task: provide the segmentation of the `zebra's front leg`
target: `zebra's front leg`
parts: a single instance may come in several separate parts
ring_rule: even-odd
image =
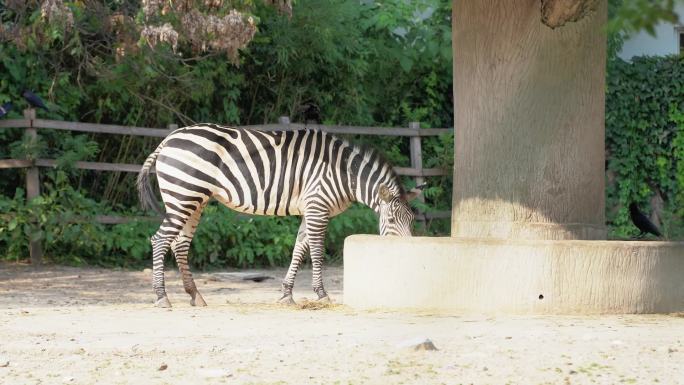
[[[181,274],[185,291],[191,296],[190,304],[193,306],[208,306],[197,288],[188,264],[188,257],[190,246],[200,218],[202,208],[198,208],[186,222],[176,240],[172,243],[171,247],[175,256],[179,270]]]
[[[322,278],[322,274],[325,246],[325,236],[329,219],[329,213],[317,210],[316,211],[310,210],[305,213],[306,229],[312,264],[312,286],[314,291],[318,297],[318,301],[325,302],[329,302],[330,300],[324,288]]]
[[[292,296],[292,292],[297,272],[301,264],[309,250],[308,240],[306,234],[306,223],[303,218],[298,231],[296,242],[294,247],[290,266],[286,275],[282,283],[282,289],[283,295],[278,301],[278,303],[289,305],[293,305],[296,304]]]

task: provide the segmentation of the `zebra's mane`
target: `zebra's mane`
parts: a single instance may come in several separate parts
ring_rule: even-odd
[[[331,135],[335,138],[352,147],[356,151],[364,157],[364,159],[373,159],[382,165],[387,165],[389,169],[389,173],[388,174],[390,178],[395,181],[399,194],[403,197],[406,193],[404,187],[394,169],[389,161],[387,161],[387,157],[380,151],[364,143],[356,143],[345,138],[341,138],[335,135]]]

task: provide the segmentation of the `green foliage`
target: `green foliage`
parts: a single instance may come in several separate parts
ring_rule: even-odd
[[[132,23],[140,23],[140,2],[122,1],[102,3],[65,2],[73,14],[74,26],[69,30],[62,22],[47,23],[41,18],[37,2],[24,2],[21,10],[0,13],[4,30],[17,32],[19,38],[0,39],[0,102],[12,101],[16,107],[7,118],[19,118],[27,105],[19,95],[27,87],[46,99],[51,111],[37,111],[40,118],[163,128],[170,123],[184,125],[202,121],[244,125],[275,122],[279,116],[289,115],[292,121],[314,120],[320,123],[407,127],[410,121],[420,121],[423,127],[448,127],[452,126],[451,1],[441,0],[334,1],[297,0],[291,18],[260,1],[240,3],[258,20],[258,31],[250,45],[243,50],[237,67],[222,54],[199,55],[183,43],[175,54],[170,47],[160,43],[154,50],[127,39]],[[91,220],[94,215],[111,213],[139,215],[134,174],[72,170],[71,166],[78,160],[141,164],[158,143],[158,139],[110,135],[74,135],[66,131],[40,130],[38,142],[23,137],[22,129],[0,129],[0,156],[33,159],[41,157],[58,159],[58,170],[41,169],[43,197],[26,205],[23,200],[24,170],[2,170],[0,182],[0,214],[17,217],[11,230],[0,225],[0,255],[9,259],[26,258],[28,236],[43,236],[47,256],[56,262],[127,266],[150,265],[149,239],[158,224],[144,221],[118,225],[98,225]],[[298,218],[242,217],[219,206],[207,207],[192,246],[190,261],[197,267],[281,265],[288,263],[299,223]],[[339,259],[345,235],[356,233],[377,233],[377,219],[370,209],[355,206],[330,222],[327,254]],[[408,138],[384,137],[350,137],[354,141],[380,150],[393,165],[409,166]],[[452,138],[423,139],[425,166],[451,168]],[[450,208],[451,177],[430,178],[423,210],[438,210]],[[425,231],[432,234],[448,233],[448,221],[435,221]],[[124,22],[104,21],[103,15],[118,15]],[[64,224],[63,217],[83,219],[71,224]],[[405,178],[406,187],[412,187],[412,179]]]
[[[202,219],[192,243],[192,253],[191,258],[193,263],[203,268],[221,266],[236,266],[240,267],[255,266],[267,266],[282,265],[288,261],[295,239],[299,224],[296,218],[280,217],[274,218],[264,217],[242,216],[220,205],[210,205],[205,208]]]
[[[418,110],[427,120],[418,119],[433,127],[448,127],[452,125],[451,86],[451,63],[450,2],[434,0],[407,2],[400,0],[361,3],[339,0],[325,2],[305,0],[297,3],[291,20],[268,8],[260,11],[260,32],[245,52],[242,68],[250,83],[248,89],[243,92],[246,115],[241,122],[258,123],[274,122],[279,115],[288,115],[295,121],[304,121],[312,117],[307,115],[307,106],[316,106],[320,111],[319,122],[338,124],[406,125],[416,118],[409,115]]]
[[[671,104],[669,114],[670,121],[676,124],[676,132],[671,144],[673,157],[671,162],[674,164],[675,180],[670,183],[673,185],[673,192],[675,204],[673,214],[680,218],[684,216],[684,112],[676,104]]]
[[[95,212],[104,212],[104,207],[90,199],[85,198],[68,183],[66,172],[59,170],[44,173],[43,190],[41,195],[27,202],[23,189],[17,188],[13,198],[0,197],[0,215],[9,219],[7,226],[0,227],[0,249],[4,259],[21,259],[27,257],[29,240],[40,241],[45,245],[46,253],[59,256],[57,260],[71,259],[75,262],[82,262],[85,255],[102,252],[102,247],[95,241],[102,235],[102,227],[89,220]]]
[[[634,200],[646,209],[650,204],[651,199],[656,195],[664,201],[663,228],[665,235],[674,238],[684,235],[684,227],[681,221],[684,204],[684,141],[683,137],[684,125],[684,57],[643,57],[633,59],[632,64],[618,60],[610,67],[607,81],[606,114],[606,136],[608,180],[606,205],[608,222],[612,225],[612,235],[620,237],[636,235],[639,231],[630,224],[627,205]]]
[[[453,123],[453,110],[451,80],[452,76],[451,37],[451,2],[425,0],[410,2],[398,0],[369,3],[363,17],[362,25],[368,28],[365,38],[372,42],[374,65],[370,67],[371,75],[365,79],[374,101],[380,102],[374,115],[376,121],[397,125],[404,125],[411,121],[419,121],[430,127],[451,127]]]
[[[609,23],[607,27],[607,63],[611,63],[617,56],[623,45],[626,33],[615,20],[617,19],[617,15],[622,5],[624,0],[608,0],[608,17]]]
[[[0,197],[0,216],[10,218],[6,226],[0,227],[0,259],[17,260],[29,258],[27,245],[30,240],[41,241],[48,259],[52,262],[70,264],[85,264],[139,268],[150,264],[151,246],[148,238],[157,230],[158,222],[137,221],[109,226],[94,222],[94,215],[106,212],[106,208],[84,197],[63,183],[63,172],[51,176],[56,178],[55,184],[47,183],[44,194],[26,204],[23,189],[18,189],[13,198]],[[217,204],[210,204],[205,210],[192,244],[189,261],[194,266],[202,269],[228,267],[282,266],[289,263],[300,219],[293,217],[267,217],[242,215]],[[328,253],[335,261],[340,259],[344,238],[352,233],[377,233],[377,218],[366,208],[354,207],[344,217],[338,216],[331,220],[327,243]]]
[[[609,4],[611,12],[611,16],[608,26],[609,31],[619,31],[629,35],[643,30],[647,31],[650,35],[655,36],[655,27],[659,22],[664,21],[674,24],[678,23],[679,18],[675,11],[675,5],[679,0],[612,0]]]
[[[32,160],[38,159],[42,153],[43,155],[47,147],[46,143],[40,138],[34,139],[28,135],[24,135],[21,140],[12,142],[9,147],[9,155],[13,158]]]
[[[78,135],[74,136],[63,136],[61,143],[61,154],[57,159],[57,167],[65,169],[68,169],[72,167],[76,161],[88,160],[98,152],[99,148],[97,143],[88,139],[85,135]]]
[[[423,195],[426,203],[421,205],[419,201],[414,201],[414,206],[418,207],[420,211],[428,213],[436,211],[447,211],[451,210],[453,183],[453,176],[450,170],[453,170],[454,154],[454,135],[442,135],[438,137],[424,138],[422,142],[423,146],[423,153],[426,154],[423,166],[429,168],[441,168],[447,171],[447,175],[430,179],[429,184],[423,191]],[[426,235],[441,235],[450,234],[450,218],[430,221],[425,229]]]

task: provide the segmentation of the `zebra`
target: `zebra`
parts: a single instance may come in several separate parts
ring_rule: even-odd
[[[411,236],[414,216],[408,202],[420,194],[420,188],[405,192],[393,168],[374,151],[357,146],[320,130],[263,131],[204,123],[181,128],[170,133],[146,159],[138,175],[137,186],[142,207],[156,209],[163,219],[158,231],[150,238],[153,252],[153,287],[157,297],[155,306],[170,307],[164,284],[164,256],[170,248],[175,256],[186,292],[190,295],[192,306],[207,306],[197,288],[188,265],[188,252],[203,209],[212,197],[234,211],[255,215],[286,216],[302,216],[288,271],[282,282],[282,295],[277,302],[295,305],[292,294],[296,273],[308,252],[313,268],[312,286],[320,301],[330,301],[322,281],[325,236],[329,219],[345,210],[355,201],[370,207],[379,215],[379,232],[383,235]],[[165,210],[161,210],[150,183],[150,169],[155,166],[158,184]]]

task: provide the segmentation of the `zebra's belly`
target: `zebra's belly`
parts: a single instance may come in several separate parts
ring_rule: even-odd
[[[336,215],[340,214],[345,211],[351,206],[351,202],[348,202],[348,203],[341,205],[343,206],[333,208],[330,213],[330,217],[336,216]]]
[[[298,201],[293,202],[286,208],[286,202],[278,202],[279,204],[272,203],[265,207],[255,207],[254,205],[250,204],[239,205],[238,202],[231,200],[224,194],[219,193],[214,195],[215,200],[216,199],[227,207],[238,212],[253,215],[278,216],[285,216],[292,215],[297,216],[303,214],[303,211]]]

